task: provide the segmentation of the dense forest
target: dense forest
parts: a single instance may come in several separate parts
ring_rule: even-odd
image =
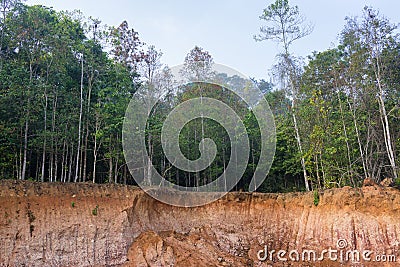
[[[162,52],[141,40],[139,34],[124,21],[118,27],[104,25],[100,20],[85,16],[79,12],[59,12],[44,6],[29,6],[18,0],[2,0],[0,10],[0,179],[14,179],[53,182],[135,183],[127,167],[122,147],[122,129],[126,110],[131,99],[139,87],[147,86],[152,92],[167,92],[152,114],[146,130],[147,151],[155,168],[170,181],[185,186],[195,186],[214,179],[223,173],[229,161],[231,146],[225,130],[215,121],[197,118],[184,127],[178,142],[185,157],[193,160],[199,157],[199,143],[205,138],[211,138],[216,144],[218,153],[213,163],[205,170],[194,173],[178,170],[164,155],[161,140],[162,124],[169,112],[180,103],[201,95],[221,100],[233,108],[242,119],[249,135],[250,151],[246,171],[234,190],[247,190],[261,151],[260,129],[252,111],[224,88],[233,83],[246,85],[240,77],[208,72],[214,62],[211,54],[204,49],[196,46],[187,55],[184,61],[188,77],[209,74],[216,84],[189,83],[175,90],[173,75],[170,68],[162,63]],[[359,16],[346,18],[346,25],[340,34],[337,47],[314,53],[305,59],[292,53],[297,40],[312,33],[312,28],[301,14],[297,6],[290,6],[288,0],[278,0],[261,11],[260,20],[264,24],[254,41],[276,41],[282,48],[270,73],[274,80],[252,79],[264,95],[275,117],[276,131],[276,150],[273,164],[266,180],[257,190],[263,192],[281,192],[361,185],[364,178],[369,177],[378,182],[387,177],[397,180],[399,175],[400,127],[400,43],[397,26],[371,7],[361,8]]]

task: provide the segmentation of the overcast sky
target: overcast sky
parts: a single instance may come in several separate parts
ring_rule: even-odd
[[[216,63],[223,64],[235,69],[244,74],[251,77],[268,79],[268,71],[274,63],[275,56],[279,51],[278,45],[270,41],[256,42],[252,38],[258,31],[263,22],[259,20],[262,10],[274,1],[244,0],[203,0],[199,1],[135,0],[67,0],[28,0],[27,5],[40,4],[52,7],[57,10],[70,10],[79,9],[87,16],[98,18],[105,24],[117,26],[124,20],[128,20],[129,26],[139,32],[140,39],[148,44],[153,44],[164,53],[162,61],[172,67],[183,63],[186,54],[196,45],[201,47],[210,52]],[[394,23],[399,23],[400,1],[378,0],[319,0],[291,0],[290,4],[299,6],[300,12],[306,16],[309,22],[314,23],[314,30],[312,34],[293,44],[293,51],[296,55],[306,57],[314,51],[322,51],[335,46],[337,42],[337,38],[345,23],[345,17],[360,15],[364,6],[368,5],[377,9]]]

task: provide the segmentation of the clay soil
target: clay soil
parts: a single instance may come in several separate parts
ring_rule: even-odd
[[[180,208],[157,202],[137,187],[109,184],[105,185],[85,184],[38,183],[2,180],[0,184],[0,266],[399,266],[400,228],[400,190],[373,186],[356,189],[347,187],[320,192],[320,203],[315,207],[312,193],[269,194],[231,193],[209,205],[193,208]],[[260,261],[256,254],[264,248],[289,251],[336,249],[338,240],[346,240],[346,246],[342,251],[373,251],[371,261],[320,261],[281,261],[277,259]],[[392,256],[391,261],[377,262],[376,256]]]

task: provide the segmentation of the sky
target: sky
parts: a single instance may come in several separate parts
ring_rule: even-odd
[[[185,0],[112,0],[27,0],[28,5],[40,4],[59,10],[81,10],[85,15],[100,19],[103,23],[114,26],[120,25],[122,21],[126,20],[131,28],[138,32],[141,40],[149,45],[154,45],[163,52],[162,62],[172,67],[183,63],[185,57],[192,48],[197,45],[208,51],[213,57],[215,63],[226,65],[249,77],[269,80],[269,73],[275,61],[276,55],[280,50],[279,46],[271,41],[255,42],[253,36],[258,33],[263,23],[259,18],[265,8],[275,0],[203,0],[199,1]],[[292,44],[292,53],[305,58],[314,51],[322,51],[334,47],[338,44],[338,36],[345,24],[345,16],[360,16],[364,6],[368,5],[378,10],[393,23],[399,23],[400,1],[378,0],[291,0],[289,5],[297,5],[301,12],[314,27],[313,33]]]

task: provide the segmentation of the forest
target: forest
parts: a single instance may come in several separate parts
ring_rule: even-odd
[[[247,191],[261,152],[260,128],[252,111],[235,96],[223,89],[233,83],[246,83],[242,78],[221,73],[217,74],[208,72],[214,63],[212,55],[204,48],[195,46],[183,60],[188,71],[187,76],[209,75],[217,85],[189,83],[175,90],[173,74],[170,67],[162,63],[162,51],[146,43],[126,21],[117,26],[104,25],[99,19],[88,17],[78,11],[59,11],[43,6],[28,6],[20,0],[1,0],[0,20],[0,178],[49,182],[83,182],[135,184],[125,160],[122,145],[122,129],[127,107],[138,88],[145,86],[152,92],[168,92],[152,113],[146,132],[147,153],[157,171],[170,181],[183,186],[195,186],[214,179],[222,174],[230,160],[231,146],[225,130],[215,120],[197,119],[187,124],[180,133],[179,144],[183,154],[193,160],[199,157],[199,144],[203,138],[210,138],[215,142],[218,152],[214,161],[207,169],[196,173],[179,170],[165,157],[161,140],[161,128],[166,117],[175,106],[199,95],[219,99],[234,109],[244,122],[250,141],[249,159],[245,173],[234,189]],[[256,33],[254,41],[277,42],[281,50],[271,71],[272,80],[252,78],[268,102],[275,118],[276,136],[275,157],[268,175],[258,192],[290,192],[348,186],[357,187],[368,177],[378,182],[388,177],[399,183],[400,147],[400,44],[397,25],[371,7],[360,7],[360,15],[345,18],[345,26],[339,34],[338,45],[325,51],[315,52],[305,58],[292,53],[296,41],[312,33],[312,27],[301,14],[298,6],[291,6],[287,0],[277,0],[260,12],[261,29],[249,29],[249,33]]]

